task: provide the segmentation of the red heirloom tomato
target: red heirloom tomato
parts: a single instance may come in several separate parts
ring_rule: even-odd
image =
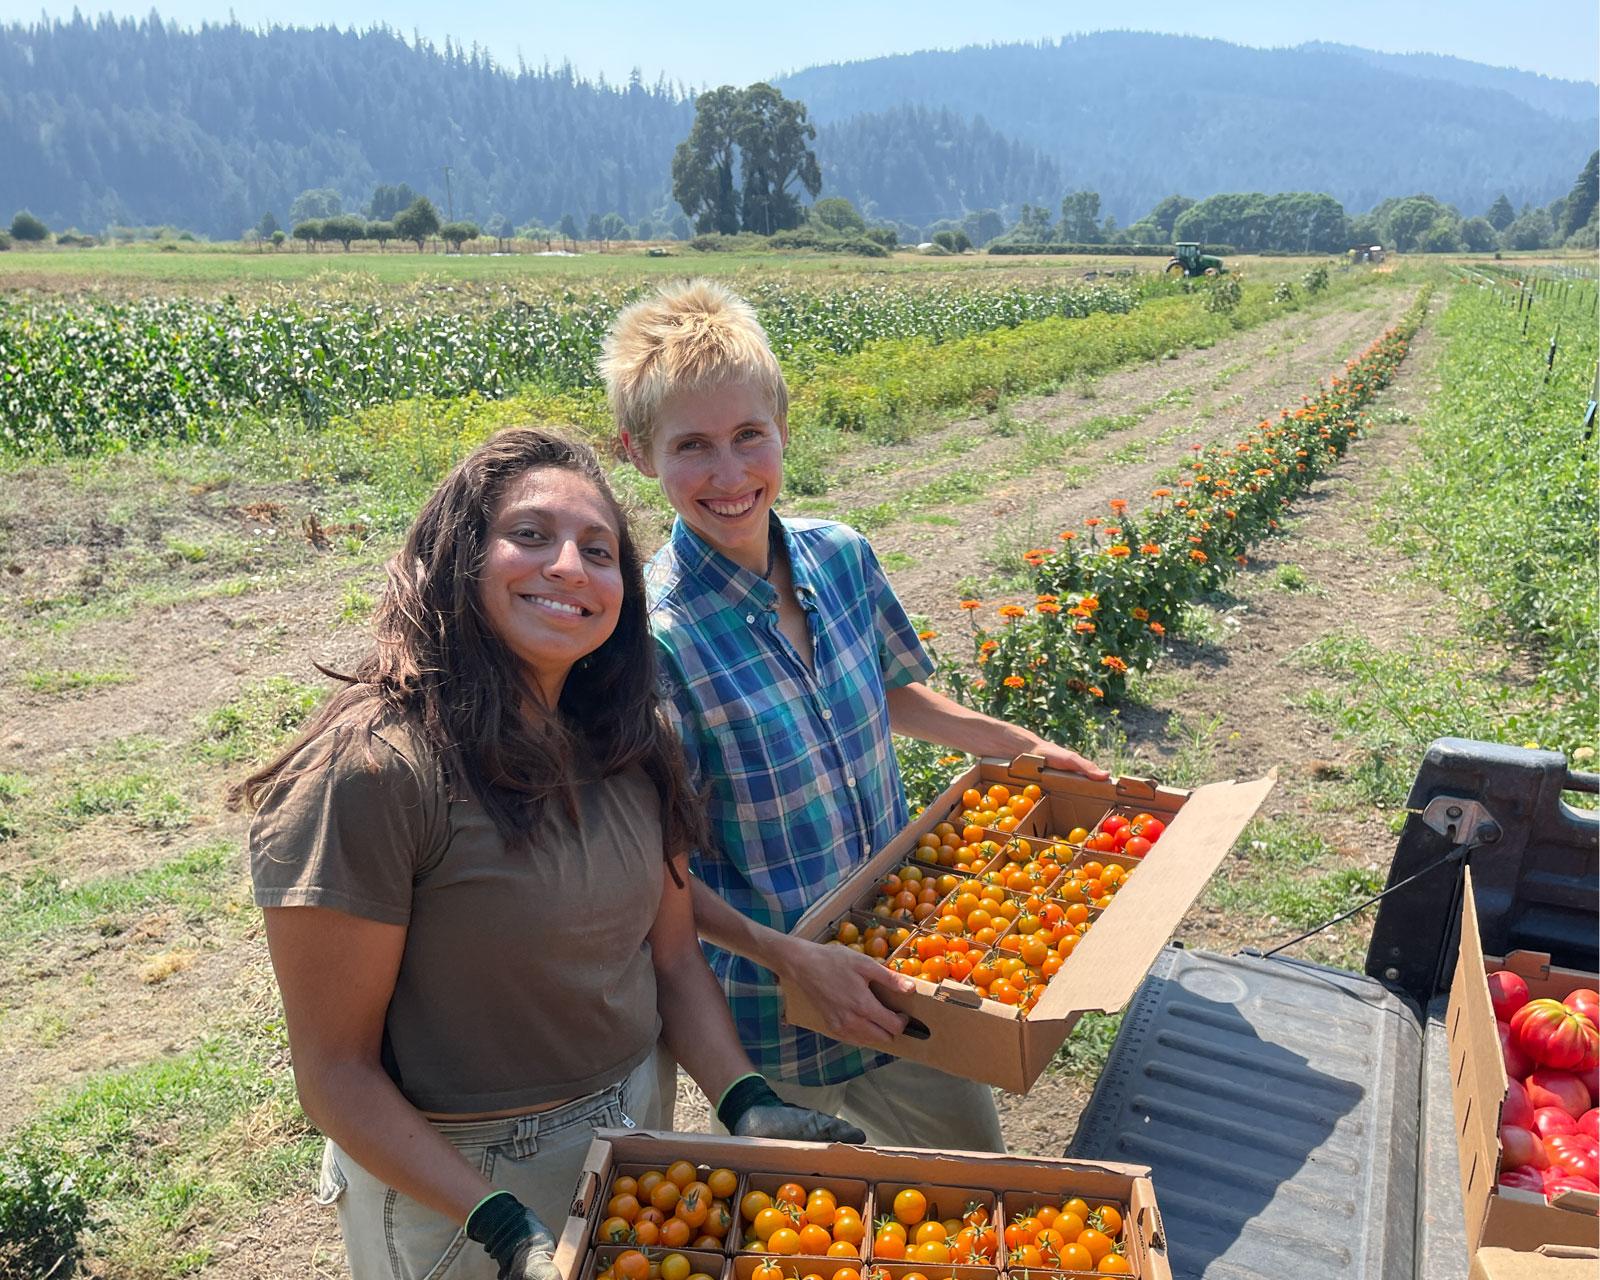
[[[1600,992],[1590,988],[1578,988],[1569,993],[1563,1000],[1563,1005],[1586,1017],[1593,1023],[1600,1025]]]
[[[1549,1167],[1550,1159],[1544,1144],[1538,1135],[1528,1129],[1513,1125],[1502,1125],[1499,1136],[1503,1152],[1503,1163],[1510,1168],[1524,1166],[1539,1170]]]
[[[1542,1140],[1556,1135],[1573,1134],[1577,1133],[1577,1121],[1561,1107],[1539,1107],[1535,1112],[1532,1129]]]
[[[1535,1110],[1548,1107],[1560,1108],[1576,1119],[1595,1103],[1582,1081],[1569,1072],[1537,1068],[1526,1077],[1524,1082],[1529,1101]]]
[[[1600,1139],[1600,1109],[1591,1108],[1580,1117],[1578,1123],[1578,1131],[1591,1137]]]
[[[1553,1166],[1542,1173],[1545,1197],[1552,1199],[1565,1191],[1571,1190],[1593,1193],[1600,1191],[1600,1186],[1592,1181]]]
[[[1587,1179],[1592,1182],[1600,1181],[1600,1151],[1595,1140],[1579,1133],[1554,1135],[1546,1141],[1546,1154],[1551,1164],[1559,1166],[1567,1172]]]
[[[1526,1003],[1511,1016],[1510,1025],[1519,1046],[1539,1063],[1560,1070],[1587,1069],[1600,1060],[1600,1033],[1589,1019],[1552,999],[1538,999]]]
[[[1535,1109],[1529,1100],[1526,1089],[1520,1081],[1514,1078],[1508,1081],[1508,1089],[1506,1099],[1502,1109],[1502,1123],[1531,1129]]]
[[[1501,1045],[1504,1065],[1509,1078],[1522,1079],[1535,1068],[1533,1061],[1517,1044],[1508,1024],[1497,1020],[1496,1027]]]
[[[1525,1166],[1503,1169],[1499,1179],[1499,1186],[1531,1191],[1544,1194],[1544,1181],[1539,1169]]]
[[[1520,975],[1502,970],[1487,975],[1487,984],[1495,1016],[1499,1021],[1508,1021],[1514,1012],[1529,1002],[1530,992],[1527,983]]]

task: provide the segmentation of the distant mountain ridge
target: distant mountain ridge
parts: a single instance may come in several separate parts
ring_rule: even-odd
[[[1357,212],[1395,195],[1426,191],[1471,213],[1483,212],[1502,190],[1515,204],[1548,202],[1563,193],[1594,144],[1595,121],[1562,118],[1530,105],[1504,88],[1476,86],[1376,65],[1365,56],[1314,49],[1252,49],[1208,39],[1119,31],[1052,40],[904,54],[803,70],[776,81],[785,93],[803,99],[823,123],[909,104],[941,107],[966,116],[982,115],[993,128],[1057,161],[1069,186],[1098,190],[1105,208],[1125,223],[1173,191],[1196,197],[1220,191],[1323,191]]]
[[[459,217],[520,223],[617,212],[628,222],[671,214],[670,156],[693,120],[693,100],[669,83],[587,81],[565,63],[503,69],[479,49],[410,43],[393,32],[207,24],[188,32],[157,18],[84,20],[0,26],[0,218],[26,207],[55,227],[172,224],[232,238],[271,209],[282,221],[300,191],[331,186],[358,210],[378,183],[407,183]],[[1427,55],[1380,55],[1336,46],[1261,50],[1187,37],[1109,32],[1069,39],[906,54],[796,72],[777,82],[810,108],[827,195],[845,195],[874,215],[918,226],[990,207],[1014,218],[1023,201],[1055,207],[1070,189],[1098,189],[1103,209],[1126,225],[1172,193],[1322,191],[1359,213],[1387,198],[1425,190],[1473,215],[1504,192],[1516,206],[1562,196],[1593,146],[1595,121],[1566,115],[1581,105],[1569,83]]]
[[[1600,84],[1557,78],[1513,68],[1486,65],[1448,55],[1428,53],[1398,54],[1374,51],[1344,44],[1316,41],[1297,46],[1302,50],[1340,54],[1363,60],[1374,66],[1424,78],[1442,80],[1469,87],[1505,91],[1530,106],[1560,118],[1577,121],[1594,120],[1600,116]]]

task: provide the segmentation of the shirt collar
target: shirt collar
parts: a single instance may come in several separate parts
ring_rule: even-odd
[[[763,610],[777,607],[777,592],[770,582],[733,561],[715,549],[678,516],[672,528],[671,541],[674,556],[683,572],[697,579],[702,585],[734,607],[752,606]],[[769,535],[774,532],[783,539],[788,556],[792,582],[802,603],[815,596],[809,569],[792,532],[774,512],[769,514]]]

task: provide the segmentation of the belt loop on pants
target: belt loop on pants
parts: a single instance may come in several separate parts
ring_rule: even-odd
[[[538,1135],[542,1115],[538,1113],[517,1118],[509,1145],[514,1158],[521,1159],[535,1154],[538,1149]]]

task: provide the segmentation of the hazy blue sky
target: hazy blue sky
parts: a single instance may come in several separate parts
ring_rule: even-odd
[[[163,16],[187,26],[235,15],[244,25],[336,23],[364,27],[380,21],[408,36],[415,30],[439,44],[448,35],[468,44],[479,42],[504,63],[570,60],[581,73],[619,79],[636,65],[653,81],[659,72],[693,86],[748,81],[822,62],[853,60],[920,49],[1053,36],[1111,26],[1214,37],[1268,47],[1324,38],[1392,52],[1434,52],[1571,79],[1600,80],[1600,5],[1586,0],[1346,0],[1337,4],[1298,4],[1277,0],[1135,0],[1112,6],[1016,0],[933,0],[890,8],[852,0],[818,0],[739,6],[644,1],[580,4],[569,1],[525,6],[445,5],[417,0],[232,0],[167,0],[157,5]],[[0,19],[32,22],[41,14],[68,16],[73,6],[51,0],[0,0]],[[81,6],[86,13],[146,14],[150,4],[91,1]]]

